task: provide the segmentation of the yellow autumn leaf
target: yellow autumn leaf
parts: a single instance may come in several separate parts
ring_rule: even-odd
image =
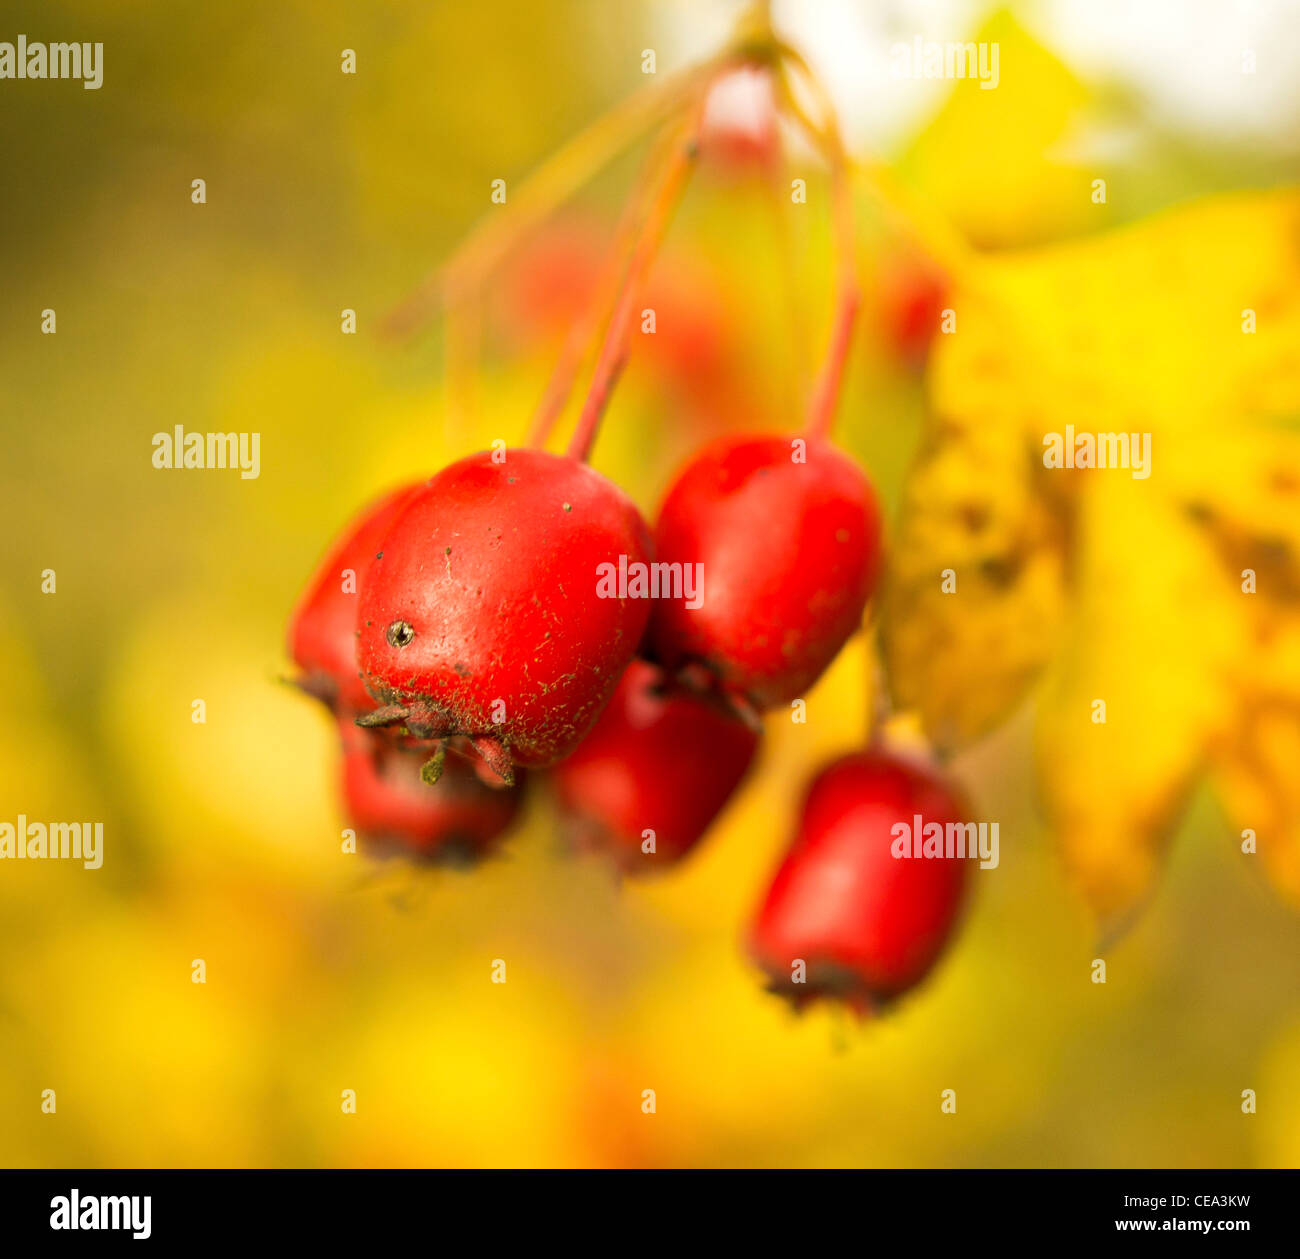
[[[1231,698],[1222,664],[1231,656],[1239,621],[1233,595],[1209,545],[1174,503],[1151,492],[1150,483],[1101,471],[1080,504],[1071,616],[1039,708],[1039,768],[1045,808],[1061,842],[1067,867],[1095,910],[1107,920],[1138,904],[1157,873],[1160,848],[1195,781],[1210,741],[1221,737]]]
[[[1088,194],[1092,180],[1098,173],[1094,162],[1085,169],[1068,151],[1086,121],[1090,92],[1061,60],[1039,42],[1006,10],[993,14],[972,37],[972,45],[986,49],[983,86],[979,77],[959,78],[931,121],[917,136],[902,157],[901,171],[968,239],[983,247],[1003,247],[1075,233],[1097,224],[1106,207],[1093,204]],[[993,78],[993,49],[997,50],[995,91],[987,87]]]
[[[1072,874],[1095,911],[1112,923],[1141,904],[1159,870],[1161,852],[1191,788],[1208,772],[1234,825],[1258,832],[1258,852],[1281,890],[1300,901],[1300,794],[1293,782],[1300,737],[1300,376],[1300,193],[1284,190],[1207,199],[1085,241],[980,260],[957,284],[955,335],[939,337],[929,375],[931,422],[905,497],[881,629],[893,691],[941,746],[960,747],[1005,719],[1038,680],[1038,740],[1042,799]],[[1047,466],[1048,455],[1077,450],[1084,434],[1127,434],[1126,445],[1095,445],[1127,458],[1123,467]]]

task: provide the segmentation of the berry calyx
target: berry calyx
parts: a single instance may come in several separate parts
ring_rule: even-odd
[[[358,662],[379,707],[359,723],[402,727],[417,739],[440,740],[464,735],[497,775],[509,783],[514,765],[545,767],[573,750],[595,721],[643,636],[650,609],[647,599],[602,597],[601,567],[650,562],[649,530],[625,492],[575,458],[526,449],[472,455],[442,470],[408,502],[388,531],[361,593],[358,611]]]
[[[664,671],[644,661],[632,662],[609,703],[589,735],[571,755],[552,770],[552,780],[573,846],[602,852],[625,874],[649,873],[681,861],[702,838],[749,771],[760,735],[739,721],[696,697],[671,689]]]
[[[359,591],[387,529],[422,482],[397,488],[367,506],[343,529],[319,564],[298,600],[289,622],[288,650],[299,669],[298,685],[338,713],[365,713],[375,706],[362,681],[356,661],[356,621]]]
[[[769,708],[799,698],[817,679],[859,626],[879,571],[881,515],[869,481],[854,462],[823,438],[741,437],[720,438],[700,452],[677,477],[663,502],[654,537],[659,563],[699,566],[704,593],[695,608],[682,599],[657,599],[648,638],[651,655],[672,672],[696,663],[705,667],[742,707]]]
[[[954,928],[962,903],[970,858],[914,855],[910,838],[904,847],[894,828],[904,822],[910,834],[919,816],[925,825],[966,822],[968,810],[959,792],[928,765],[875,748],[845,756],[820,771],[807,792],[797,833],[765,897],[751,935],[752,956],[767,973],[771,988],[800,1006],[819,996],[838,998],[859,1011],[872,1009],[915,986],[933,966]],[[909,855],[895,855],[896,844]]]
[[[339,721],[344,750],[342,784],[345,813],[370,856],[402,855],[433,864],[467,866],[476,864],[495,850],[496,842],[516,818],[522,797],[522,787],[496,791],[479,780],[471,763],[459,756],[449,756],[436,788],[422,779],[421,764],[425,757],[382,736],[360,729],[346,719]]]

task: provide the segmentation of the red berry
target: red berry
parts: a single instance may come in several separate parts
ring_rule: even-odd
[[[733,316],[714,268],[692,255],[669,254],[659,257],[645,293],[644,306],[656,311],[656,334],[642,338],[637,357],[663,383],[692,398],[703,392],[735,398],[735,382],[731,368],[734,355]],[[562,336],[586,316],[601,294],[602,265],[611,246],[609,227],[598,219],[572,216],[539,232],[534,242],[522,248],[516,268],[505,282],[501,304],[506,330],[527,345]]]
[[[938,333],[950,286],[947,276],[932,263],[915,256],[888,261],[882,270],[879,285],[880,316],[886,341],[898,358],[910,369],[919,370],[925,365],[933,339]]]
[[[760,709],[791,702],[815,682],[859,625],[878,572],[881,520],[874,493],[859,467],[826,440],[729,435],[710,444],[679,473],[661,508],[655,539],[658,563],[701,565],[703,596],[695,609],[682,599],[657,599],[649,636],[651,654],[672,671],[698,661],[714,674],[725,691]],[[795,462],[795,454],[806,452],[806,461]]]
[[[442,470],[407,505],[390,528],[360,594],[358,659],[369,688],[385,705],[362,723],[403,725],[418,739],[466,736],[500,776],[510,780],[512,765],[545,766],[569,753],[593,725],[644,634],[650,600],[600,597],[600,565],[648,564],[651,550],[647,529],[634,504],[619,488],[578,460],[533,449],[503,451],[501,463],[488,453],[473,455]]]
[[[581,746],[551,772],[556,791],[577,846],[595,848],[609,855],[626,874],[649,872],[680,860],[701,839],[746,774],[758,745],[758,733],[715,707],[682,692],[666,692],[667,678],[656,666],[636,660],[628,668],[607,708]],[[646,852],[647,831],[653,832],[654,852]]]
[[[766,69],[743,67],[721,77],[709,90],[702,118],[701,150],[707,167],[732,175],[771,172],[780,155],[780,138],[771,75]]]
[[[390,524],[420,484],[395,489],[367,507],[348,524],[327,552],[301,595],[289,622],[288,651],[301,671],[299,682],[303,689],[321,699],[338,712],[366,713],[376,706],[362,683],[356,661],[357,593]]]
[[[597,219],[560,220],[540,231],[532,242],[522,247],[517,262],[503,281],[505,313],[511,328],[528,338],[562,335],[576,321],[581,319],[599,283],[601,256],[608,246],[606,226]]]
[[[848,755],[828,766],[815,778],[806,797],[797,836],[779,868],[760,911],[752,935],[753,955],[769,976],[773,989],[801,1004],[819,995],[838,996],[860,1009],[895,997],[920,981],[938,958],[959,914],[970,857],[894,857],[895,823],[907,823],[910,835],[917,814],[927,823],[956,823],[969,820],[960,793],[928,767],[875,749]],[[806,964],[806,983],[794,983],[792,969],[797,958]]]
[[[404,748],[385,737],[360,729],[347,718],[339,722],[344,745],[343,794],[347,817],[373,855],[401,854],[440,864],[469,865],[491,853],[495,842],[514,820],[520,804],[522,788],[497,790],[482,784],[470,762],[458,756],[449,756],[436,786],[421,780],[422,753]]]

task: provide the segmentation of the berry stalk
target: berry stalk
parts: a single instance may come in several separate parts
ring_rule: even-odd
[[[691,116],[670,144],[666,164],[655,199],[643,224],[606,331],[580,418],[567,452],[572,457],[585,462],[588,458],[602,417],[628,356],[631,327],[636,305],[643,292],[645,278],[691,175],[698,155],[700,119],[703,98],[703,93],[691,111]]]
[[[861,303],[861,287],[857,276],[856,239],[848,158],[832,101],[803,57],[784,43],[777,43],[783,60],[791,63],[807,81],[817,101],[820,121],[810,116],[794,90],[784,63],[777,78],[786,107],[827,161],[831,187],[831,225],[837,262],[837,298],[828,350],[810,400],[806,429],[808,436],[825,437],[830,432],[841,389],[846,362],[852,343],[853,329]]]
[[[895,229],[950,275],[968,274],[977,253],[944,216],[905,185],[886,164],[874,158],[860,159],[846,156],[847,173],[860,175],[868,192],[881,208]],[[794,69],[807,84],[821,114],[834,121],[833,105],[824,86],[798,49],[776,37],[773,48],[782,63]],[[805,130],[817,128],[798,102],[787,96],[792,112]]]
[[[811,374],[812,355],[807,317],[807,310],[799,279],[800,267],[796,249],[790,190],[789,168],[785,147],[778,127],[777,134],[777,152],[763,179],[763,192],[772,217],[780,279],[789,318],[791,378],[785,384],[787,400],[793,402],[792,394],[796,383],[807,379]],[[769,71],[775,89],[776,71]]]
[[[571,325],[530,425],[526,442],[529,446],[543,446],[568,402],[583,362],[601,324],[611,318],[638,239],[651,209],[656,172],[661,169],[666,157],[666,147],[661,137],[645,162],[629,199],[621,213],[610,252],[583,317]]]

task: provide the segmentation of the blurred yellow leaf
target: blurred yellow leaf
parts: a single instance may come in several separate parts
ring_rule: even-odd
[[[935,419],[918,463],[906,484],[901,531],[890,553],[891,570],[882,631],[895,696],[904,706],[918,708],[931,739],[943,747],[960,746],[1003,719],[1046,661],[1063,603],[1063,541],[1061,524],[1035,490],[1021,432],[1014,426],[965,421],[940,414]],[[986,407],[999,406],[997,396],[1012,387],[1013,362],[971,364],[971,392],[987,390]],[[972,395],[976,415],[988,412]]]
[[[1096,172],[1055,156],[1077,128],[1090,98],[1087,89],[1056,56],[1038,42],[1008,11],[993,15],[974,36],[974,42],[998,50],[996,91],[984,88],[978,78],[957,79],[945,103],[902,158],[905,173],[972,242],[987,247],[1003,247],[1069,234],[1098,223],[1097,215],[1108,211],[1091,200],[1091,181]]]
[[[955,335],[939,337],[928,381],[933,418],[907,490],[882,631],[894,693],[942,746],[960,747],[1007,717],[1041,674],[1039,754],[1043,801],[1075,878],[1095,911],[1110,921],[1132,910],[1150,890],[1162,847],[1192,786],[1208,768],[1235,823],[1257,830],[1259,851],[1281,889],[1300,901],[1300,792],[1292,785],[1300,738],[1300,428],[1300,193],[1288,190],[1212,198],[1084,242],[983,261],[958,282]],[[1132,433],[1132,466],[1089,469],[1044,467],[1045,440],[1075,434]]]
[[[1219,737],[1232,700],[1221,665],[1231,654],[1239,619],[1234,596],[1207,543],[1176,505],[1152,491],[1153,481],[1136,481],[1122,473],[1101,472],[1080,505],[1072,614],[1039,711],[1039,769],[1045,807],[1062,844],[1067,867],[1095,910],[1109,917],[1138,903],[1154,880],[1160,849],[1193,784],[1210,740]],[[1105,703],[1104,722],[1098,721],[1097,703]]]

